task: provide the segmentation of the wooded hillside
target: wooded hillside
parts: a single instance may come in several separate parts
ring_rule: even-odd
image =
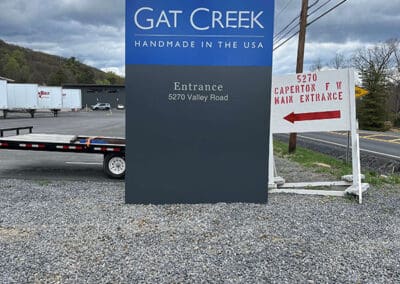
[[[81,63],[75,57],[65,58],[31,50],[14,45],[8,44],[0,39],[0,76],[6,77],[14,80],[19,83],[35,83],[43,85],[50,85],[59,86],[68,83],[97,84],[124,84],[124,78],[118,76],[112,72],[104,72],[100,70]]]

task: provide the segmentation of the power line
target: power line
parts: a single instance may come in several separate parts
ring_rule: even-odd
[[[278,37],[281,34],[292,25],[295,21],[299,19],[300,15],[299,15],[295,17],[290,21],[290,23],[288,24],[275,35],[274,37]]]
[[[291,39],[296,36],[299,32],[299,30],[296,30],[298,31],[293,34],[288,38],[280,44],[277,46],[273,48],[273,52],[274,51],[286,43]]]
[[[309,26],[321,18],[329,13],[335,9],[340,6],[348,0],[343,0],[337,4],[320,15],[307,24],[307,28]],[[284,41],[275,47],[274,46],[273,51],[277,50],[278,48],[282,46],[299,33],[299,30],[298,30],[294,33]],[[328,2],[330,1],[332,0],[328,0]],[[324,5],[323,3],[322,5]]]
[[[299,15],[294,18],[282,29],[274,36],[274,41],[277,42],[281,41],[283,39],[289,34],[296,28],[297,28],[297,25],[294,26],[284,34],[282,33],[286,30],[297,20],[299,20],[300,16],[301,15]],[[307,8],[311,8],[316,5],[317,5],[320,0],[315,0],[313,4],[312,4]],[[321,7],[322,6],[327,4],[327,2],[319,7],[317,10],[321,8]],[[332,0],[328,0],[329,3]],[[288,6],[287,4],[286,6]]]
[[[294,1],[293,0],[289,0],[285,6],[280,10],[276,16],[277,19],[280,15],[281,15],[283,11],[287,9],[290,3]]]
[[[321,18],[335,9],[347,1],[348,0],[344,0],[342,1],[333,7],[322,14],[307,24],[307,26],[311,25],[312,24]]]
[[[318,4],[319,0],[316,0],[315,2],[308,6],[308,9],[310,9],[317,4]]]
[[[290,34],[293,30],[297,28],[297,25],[294,26],[284,34],[282,36],[281,34],[287,29],[298,19],[299,19],[300,15],[292,19],[292,21],[279,32],[274,36],[274,41],[277,43],[283,39]],[[333,0],[328,0],[321,5],[310,14],[308,16],[312,15],[314,13],[319,10],[327,4]],[[319,0],[317,0],[307,8],[311,8],[314,6],[318,4]]]
[[[325,6],[333,0],[328,0],[322,4],[313,11],[312,11],[307,15],[310,16],[314,14]]]
[[[297,29],[296,35],[299,29],[298,25],[296,25],[294,26],[284,34],[278,38],[276,39],[274,39],[274,41],[275,45],[279,43],[280,41],[285,40],[290,33],[294,30]]]

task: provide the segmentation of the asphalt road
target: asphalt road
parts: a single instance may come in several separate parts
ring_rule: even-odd
[[[389,133],[366,131],[360,131],[360,149],[361,153],[366,152],[376,155],[391,159],[400,160],[400,134],[394,133]],[[317,132],[313,133],[298,133],[298,139],[310,140],[314,142],[333,145],[342,147],[346,149],[348,140],[347,136],[347,132]]]
[[[59,153],[55,152],[44,152],[0,150],[0,178],[11,178],[45,180],[63,179],[68,180],[92,180],[111,181],[104,175],[102,167],[103,156],[94,154]],[[57,118],[53,117],[51,113],[38,113],[34,119],[30,118],[28,114],[16,114],[12,113],[8,119],[0,119],[0,128],[7,128],[25,126],[33,126],[33,133],[60,134],[125,137],[125,111],[114,111],[110,112],[106,111],[84,112],[61,112]],[[400,134],[360,131],[361,156],[366,152],[392,159],[400,160]],[[347,144],[347,133],[341,132],[323,132],[321,133],[300,133],[297,138],[326,144],[339,146],[345,148]]]
[[[80,180],[115,181],[109,179],[104,175],[102,167],[103,156],[95,154],[45,152],[6,150],[0,150],[0,178],[32,179],[45,181],[48,180]],[[12,113],[8,119],[0,119],[0,128],[7,128],[27,126],[33,126],[33,133],[60,134],[99,136],[104,136],[125,137],[125,111],[111,111],[113,112],[105,111],[83,112],[61,112],[58,117],[54,117],[49,113],[38,113],[34,119],[30,118],[28,114]],[[7,133],[8,136],[14,133]]]

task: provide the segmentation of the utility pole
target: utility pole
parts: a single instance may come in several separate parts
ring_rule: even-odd
[[[303,71],[304,55],[305,44],[306,32],[307,23],[308,5],[308,0],[302,0],[302,5],[300,19],[300,28],[299,32],[298,49],[297,58],[296,73],[302,73]],[[297,133],[292,133],[290,134],[289,143],[289,150],[288,148],[289,153],[294,153],[296,149],[297,135]]]

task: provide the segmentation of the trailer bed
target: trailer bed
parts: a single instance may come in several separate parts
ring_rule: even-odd
[[[125,149],[126,143],[125,138],[79,135],[49,134],[36,134],[32,133],[32,126],[27,127],[23,127],[7,129],[0,129],[0,132],[2,136],[5,131],[16,131],[17,135],[3,137],[0,137],[0,149],[17,150],[45,151],[60,152],[88,153],[104,155],[104,170],[109,177],[116,178],[120,178],[124,177],[125,171]],[[18,134],[25,129],[29,129],[29,134]]]
[[[0,141],[16,141],[14,142],[21,141],[27,142],[44,143],[72,143],[77,136],[76,135],[72,135],[50,134],[22,134],[24,135],[19,135],[11,136],[0,138]]]
[[[113,137],[94,136],[76,135],[52,134],[35,134],[31,133],[29,134],[24,134],[12,136],[5,137],[1,137],[0,141],[20,141],[40,143],[63,143],[82,144],[86,144],[88,139],[91,139],[90,142],[92,144],[104,145],[105,144],[112,146],[121,146],[121,145],[125,146],[125,138]]]
[[[6,149],[23,150],[59,151],[79,152],[90,153],[125,152],[125,139],[116,137],[104,137],[96,136],[72,135],[50,134],[35,134],[31,133],[5,137],[0,138],[0,148]]]

